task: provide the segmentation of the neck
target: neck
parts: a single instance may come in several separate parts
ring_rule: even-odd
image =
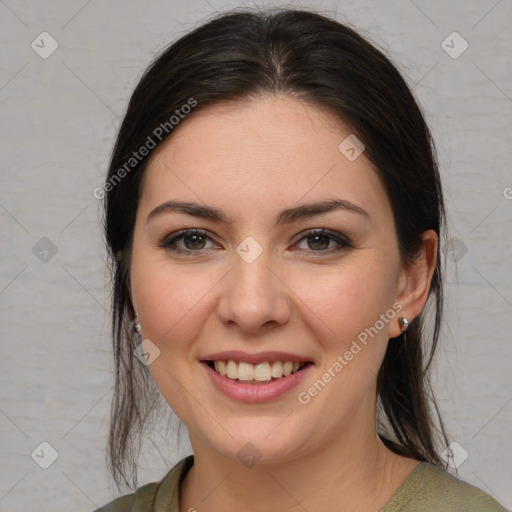
[[[384,446],[373,427],[365,430],[353,428],[344,430],[343,435],[337,434],[332,442],[325,442],[300,457],[275,463],[257,463],[250,468],[240,462],[221,456],[208,445],[191,436],[194,453],[194,464],[181,485],[180,512],[195,510],[202,512],[232,512],[242,510],[249,512],[265,510],[280,510],[288,512],[345,511],[362,510],[377,511],[387,502],[417,465],[419,461],[398,456]]]

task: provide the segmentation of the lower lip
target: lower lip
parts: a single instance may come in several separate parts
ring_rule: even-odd
[[[280,378],[272,381],[266,384],[245,384],[221,375],[213,369],[207,363],[202,362],[215,388],[228,397],[235,400],[247,403],[260,403],[274,400],[286,394],[299,384],[313,366],[313,365],[308,366],[297,372],[289,376]]]

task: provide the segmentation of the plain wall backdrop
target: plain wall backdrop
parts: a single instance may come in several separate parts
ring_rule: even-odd
[[[134,86],[156,52],[219,10],[255,3],[210,0],[129,2],[100,0],[45,1],[1,0],[0,5],[0,141],[0,324],[1,328],[0,419],[1,451],[0,510],[90,511],[118,496],[105,469],[105,450],[113,382],[109,309],[109,286],[101,223],[101,205],[92,192],[103,183],[115,134]],[[436,141],[448,208],[450,235],[446,312],[435,374],[435,389],[451,441],[455,442],[459,476],[489,493],[508,508],[512,507],[511,369],[512,355],[512,175],[511,171],[512,79],[512,30],[512,3],[508,0],[453,1],[433,0],[351,1],[333,0],[289,3],[314,9],[348,22],[387,51],[411,85],[424,110]],[[190,449],[186,434],[179,444],[164,420],[145,445],[140,461],[139,485],[160,479]],[[281,2],[257,2],[257,6],[280,6]]]

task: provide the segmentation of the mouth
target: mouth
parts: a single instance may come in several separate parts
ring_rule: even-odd
[[[268,384],[274,381],[280,380],[300,372],[313,365],[313,361],[284,361],[278,360],[261,362],[256,364],[230,359],[228,360],[204,360],[202,361],[218,374],[229,379],[234,382],[242,384],[252,384],[257,385]]]

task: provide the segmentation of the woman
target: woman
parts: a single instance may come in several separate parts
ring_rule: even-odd
[[[421,112],[403,78],[387,58],[352,29],[307,10],[235,11],[219,16],[170,45],[150,66],[133,93],[114,148],[105,188],[105,232],[114,275],[113,326],[116,381],[110,436],[110,467],[117,484],[135,464],[130,457],[133,439],[161,396],[187,427],[194,453],[173,467],[161,481],[147,484],[99,509],[105,511],[289,511],[504,510],[491,496],[449,475],[439,454],[448,442],[440,417],[437,428],[430,408],[436,409],[427,374],[439,336],[442,308],[442,238],[444,231],[444,203],[433,143]]]

